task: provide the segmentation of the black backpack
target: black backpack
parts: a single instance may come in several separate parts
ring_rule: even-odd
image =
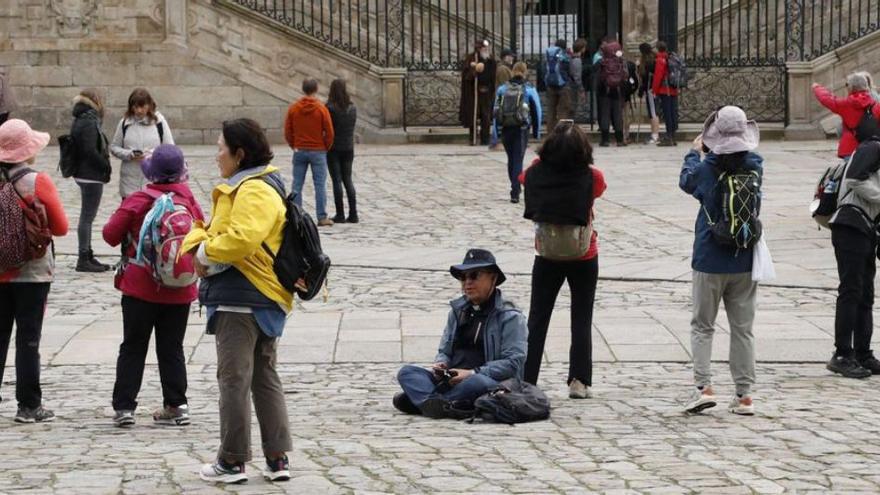
[[[755,245],[762,235],[762,224],[758,217],[760,211],[761,178],[758,172],[739,169],[729,171],[720,171],[716,185],[719,189],[721,215],[713,221],[705,207],[703,207],[714,238],[719,244],[740,249],[747,249]]]
[[[74,175],[77,171],[76,143],[72,136],[66,134],[58,137],[58,142],[60,150],[59,166],[58,167],[61,172],[63,178],[68,178]]]
[[[294,202],[295,192],[285,196],[284,191],[271,181],[261,177],[264,181],[275,189],[282,197],[286,207],[286,218],[281,245],[277,253],[273,253],[264,241],[261,245],[273,260],[273,269],[281,285],[287,290],[295,293],[304,301],[312,300],[324,287],[331,262],[330,258],[322,251],[318,229],[310,215]],[[301,278],[305,280],[305,288],[295,284]]]
[[[548,419],[550,415],[550,403],[544,392],[534,385],[514,378],[503,381],[494,389],[476,399],[474,403],[474,417],[485,421],[511,424],[528,422]]]
[[[508,83],[506,90],[499,98],[495,119],[502,128],[513,127],[521,127],[527,124],[529,120],[530,110],[527,100],[526,88],[525,84]]]

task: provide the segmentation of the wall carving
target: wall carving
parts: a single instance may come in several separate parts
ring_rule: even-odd
[[[49,5],[51,11],[55,17],[59,36],[77,38],[89,35],[94,26],[95,14],[98,8],[98,4],[97,0],[50,0]]]

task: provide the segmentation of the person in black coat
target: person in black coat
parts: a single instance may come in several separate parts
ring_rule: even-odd
[[[102,99],[95,89],[86,89],[74,98],[73,115],[74,119],[70,132],[73,143],[73,154],[76,164],[73,176],[81,191],[81,211],[77,230],[78,242],[78,259],[75,271],[84,272],[101,272],[109,270],[110,266],[101,263],[96,260],[93,253],[91,243],[92,226],[100,204],[104,185],[110,181],[111,173],[108,141],[101,127],[104,109]]]
[[[331,83],[327,103],[334,131],[334,142],[327,154],[328,166],[332,181],[332,185],[336,214],[332,220],[336,223],[358,223],[359,219],[356,204],[356,191],[352,179],[352,168],[354,156],[354,135],[357,116],[357,110],[348,93],[344,79],[336,79]],[[347,219],[344,213],[343,186],[348,199],[349,209],[349,215]]]

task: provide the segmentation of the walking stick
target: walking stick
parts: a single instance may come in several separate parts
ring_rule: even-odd
[[[641,111],[642,99],[638,97],[638,103],[636,107],[637,116],[633,116],[637,121],[636,143],[640,143],[641,141],[640,133],[641,119],[644,115]]]
[[[478,79],[479,75],[476,69],[476,66],[479,62],[479,52],[476,50],[474,60],[475,64],[474,69],[474,98],[473,102],[474,108],[473,116],[472,139],[472,145],[475,146],[477,145],[477,126],[478,104]]]

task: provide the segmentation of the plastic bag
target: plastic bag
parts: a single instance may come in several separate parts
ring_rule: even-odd
[[[776,277],[775,269],[770,251],[766,243],[766,230],[753,248],[753,257],[752,280],[757,282],[774,280]]]

